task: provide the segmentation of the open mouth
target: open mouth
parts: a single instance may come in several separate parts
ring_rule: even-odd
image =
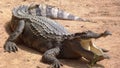
[[[99,56],[103,55],[104,53],[102,50],[102,49],[95,45],[93,41],[91,40],[93,39],[87,39],[85,40],[81,40],[80,42],[82,47],[87,50],[90,51]]]

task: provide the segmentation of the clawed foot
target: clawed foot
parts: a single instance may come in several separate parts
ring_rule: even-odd
[[[56,62],[55,62],[51,65],[49,65],[51,66],[47,68],[59,68],[64,65],[58,61]]]
[[[5,52],[10,52],[8,53],[13,52],[19,51],[18,50],[18,49],[15,43],[10,41],[7,41],[4,46]]]

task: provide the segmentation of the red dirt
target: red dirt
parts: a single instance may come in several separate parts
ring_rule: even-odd
[[[75,1],[71,0],[0,0],[0,68],[39,68],[44,68],[48,67],[48,65],[41,62],[39,62],[41,58],[42,55],[38,52],[26,47],[22,46],[20,46],[19,51],[16,53],[5,53],[3,49],[3,44],[4,46],[5,41],[8,37],[8,35],[6,31],[5,30],[5,24],[10,21],[12,13],[11,15],[11,12],[12,8],[16,7],[18,5],[25,4],[29,4],[34,2],[37,3],[43,3],[53,5],[65,10],[71,13],[79,16],[83,18],[87,18],[97,22],[96,23],[86,22],[69,21],[61,20],[56,20],[59,22],[64,26],[71,32],[73,33],[76,32],[80,32],[84,30],[90,30],[98,32],[102,32],[105,30],[109,30],[111,31],[113,35],[105,38],[101,38],[93,41],[100,47],[105,48],[109,50],[109,53],[108,53],[111,57],[111,59],[110,60],[106,60],[100,61],[96,67],[93,68],[103,68],[102,65],[105,68],[119,68],[120,66],[120,29],[120,0],[73,0]],[[60,61],[64,64],[63,68],[87,68],[86,64],[85,64],[79,60],[62,60]]]

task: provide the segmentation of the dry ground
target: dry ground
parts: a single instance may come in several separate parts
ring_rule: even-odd
[[[114,35],[105,38],[101,38],[93,41],[99,46],[107,49],[110,50],[108,54],[112,57],[111,58],[110,60],[104,60],[98,63],[101,64],[94,68],[102,68],[100,67],[104,66],[104,68],[119,68],[120,66],[120,28],[120,0],[0,0],[0,68],[45,68],[49,65],[39,62],[42,55],[35,51],[29,48],[22,46],[20,46],[19,51],[16,53],[4,53],[3,46],[5,42],[5,41],[8,37],[8,35],[6,31],[5,30],[5,24],[10,21],[11,17],[11,12],[12,8],[18,5],[25,4],[29,4],[33,2],[40,3],[44,3],[59,7],[60,8],[65,10],[71,13],[79,16],[83,18],[87,18],[97,22],[96,23],[86,22],[69,21],[59,20],[58,21],[67,28],[70,32],[74,33],[75,32],[79,32],[85,30],[92,30],[98,32],[102,32],[105,30],[110,30],[113,34]],[[61,60],[61,61],[64,65],[64,67],[62,68],[87,68],[86,64],[83,64],[85,63],[78,60]]]

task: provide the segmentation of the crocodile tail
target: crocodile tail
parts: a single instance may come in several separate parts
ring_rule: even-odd
[[[89,20],[85,19],[79,17],[69,13],[60,9],[50,5],[41,4],[37,5],[39,4],[33,4],[35,5],[30,5],[29,9],[29,13],[33,15],[41,16],[45,16],[46,17],[58,19],[69,20],[73,20],[80,21],[89,22]]]
[[[20,18],[27,18],[28,14],[29,16],[28,11],[28,6],[23,5],[15,7],[12,11],[13,16]]]

